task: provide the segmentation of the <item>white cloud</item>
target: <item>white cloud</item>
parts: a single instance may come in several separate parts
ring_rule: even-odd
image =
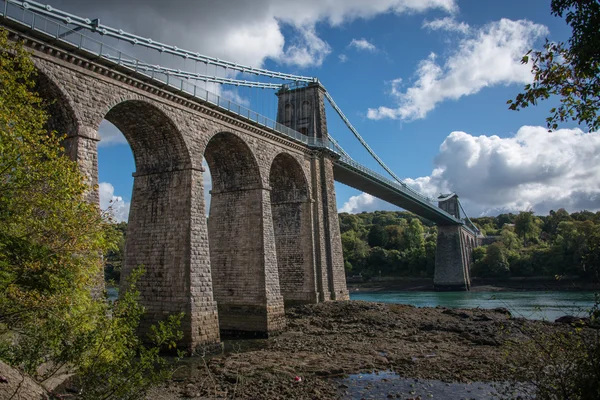
[[[377,198],[367,193],[362,193],[355,196],[351,196],[348,201],[346,201],[337,211],[341,213],[343,212],[355,214],[354,213],[377,211],[378,210],[399,210],[401,209],[391,204]]]
[[[456,192],[463,201],[468,213],[473,216],[531,209],[538,213],[545,214],[551,209],[565,208],[571,212],[584,209],[595,211],[600,209],[600,132],[584,133],[578,129],[563,129],[549,133],[545,127],[523,126],[513,137],[483,136],[476,137],[464,132],[452,132],[440,146],[440,152],[435,159],[435,168],[430,176],[404,180],[407,184],[424,194],[434,198],[441,193]]]
[[[130,204],[129,202],[125,202],[121,196],[115,196],[114,191],[114,186],[111,184],[103,181],[99,186],[100,206],[102,210],[109,210],[110,213],[117,222],[127,221],[129,216]]]
[[[128,144],[126,139],[118,128],[107,120],[103,120],[100,125],[98,131],[101,140],[98,144],[99,147],[105,147],[117,145]]]
[[[458,22],[452,17],[446,17],[444,18],[430,21],[426,20],[423,23],[422,27],[431,30],[440,30],[452,32],[456,32],[464,34],[468,34],[470,27],[467,23],[463,22]]]
[[[223,89],[223,85],[217,85],[210,90],[211,92],[219,95],[223,98],[231,101],[236,104],[246,107],[250,107],[251,105],[249,99],[240,95],[238,91],[233,89]]]
[[[373,52],[377,51],[377,47],[362,37],[361,39],[352,39],[348,46],[354,48],[358,50],[362,50],[366,51]]]
[[[487,25],[459,41],[458,48],[448,57],[443,65],[437,63],[435,54],[420,62],[416,74],[417,80],[405,92],[401,91],[396,80],[392,84],[392,94],[399,104],[396,108],[382,107],[368,110],[367,118],[377,120],[385,118],[411,120],[424,118],[438,103],[449,99],[456,100],[463,96],[475,94],[485,87],[499,85],[506,85],[514,83],[526,83],[532,80],[530,66],[521,64],[520,59],[533,45],[537,39],[548,33],[547,27],[525,20],[514,21],[503,19]]]
[[[283,64],[297,65],[301,67],[306,67],[314,65],[320,66],[325,58],[331,51],[331,47],[325,42],[317,36],[314,26],[308,26],[303,29],[302,30],[301,34],[297,37],[296,42],[287,48],[278,58]]]
[[[459,9],[455,0],[307,0],[301,2],[294,0],[232,0],[216,2],[198,2],[186,0],[145,0],[142,8],[137,1],[107,0],[82,1],[78,0],[46,0],[54,6],[90,18],[99,18],[104,23],[147,37],[213,56],[241,63],[259,66],[268,58],[284,63],[302,66],[319,65],[330,51],[329,45],[316,35],[315,24],[326,22],[333,27],[360,18],[366,19],[385,13],[419,13],[434,9],[453,14]],[[284,37],[283,26],[292,27],[290,37]]]
[[[203,176],[204,196],[205,204],[205,211],[207,216],[209,215],[210,209],[211,196],[210,192],[212,189],[212,180],[210,170],[206,160],[203,160],[202,165],[204,169]]]
[[[348,61],[348,57],[344,54],[340,54],[339,53],[338,58],[341,63],[344,63]]]

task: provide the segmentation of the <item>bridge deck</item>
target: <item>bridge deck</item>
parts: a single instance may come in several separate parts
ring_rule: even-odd
[[[336,144],[304,135],[241,106],[235,104],[203,89],[197,90],[196,85],[191,85],[194,90],[184,88],[183,79],[180,86],[168,81],[165,82],[147,74],[115,61],[102,51],[107,51],[108,46],[100,47],[100,53],[80,46],[83,41],[74,40],[71,42],[59,35],[60,29],[52,33],[46,31],[48,22],[57,26],[57,22],[49,21],[40,16],[36,21],[46,21],[46,25],[35,26],[35,18],[30,25],[0,12],[0,23],[10,29],[15,29],[48,42],[53,45],[94,60],[94,62],[107,65],[134,78],[191,100],[214,108],[222,112],[234,114],[235,117],[257,126],[271,133],[314,148],[327,148],[340,156],[340,152]],[[428,219],[440,225],[459,225],[463,222],[458,220],[429,201],[423,196],[411,189],[376,173],[361,165],[350,158],[346,157],[344,153],[334,164],[335,180],[362,191]],[[82,35],[73,31],[73,36],[77,37]]]
[[[411,190],[381,176],[353,161],[342,157],[334,163],[334,179],[339,182],[364,192],[423,217],[439,225],[458,225],[463,223],[452,216],[420,196]]]

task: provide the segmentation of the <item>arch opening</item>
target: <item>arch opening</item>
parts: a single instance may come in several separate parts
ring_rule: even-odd
[[[102,182],[99,189],[104,190],[104,185],[112,185],[111,181],[127,193],[127,183],[132,186],[129,210],[119,210],[122,214],[114,217],[127,220],[126,238],[120,284],[123,290],[129,273],[142,265],[146,271],[139,284],[141,303],[147,308],[139,329],[143,335],[149,331],[151,325],[164,319],[166,315],[186,311],[186,316],[182,322],[182,329],[184,333],[183,343],[192,343],[194,336],[190,306],[189,249],[191,222],[191,195],[194,176],[190,167],[190,157],[181,133],[169,116],[157,106],[142,100],[124,100],[111,107],[104,115],[104,122],[100,124],[100,152],[103,156],[99,172],[107,182]],[[106,129],[112,129],[114,135],[123,135],[115,138],[102,137]],[[132,184],[129,174],[134,169]],[[111,147],[110,140],[116,141]]]
[[[244,141],[232,133],[222,132],[212,137],[205,148],[204,156],[209,169],[212,181],[208,229],[211,270],[214,297],[217,303],[221,336],[242,336],[268,333],[270,329],[267,302],[266,270],[269,263],[265,248],[265,231],[263,215],[265,214],[265,195],[266,191],[263,187],[258,164],[251,150]],[[278,296],[279,286],[276,290]]]
[[[311,211],[311,204],[307,181],[301,166],[293,157],[285,153],[281,153],[275,157],[270,170],[269,181],[271,188],[271,203],[280,289],[286,305],[309,303],[316,303],[318,299],[314,261],[314,253],[312,236]]]
[[[176,126],[164,112],[152,104],[139,100],[127,100],[112,107],[105,116],[106,120],[110,122],[122,132],[130,145],[134,156],[136,170],[136,174],[150,174],[183,169],[191,164],[184,140]]]

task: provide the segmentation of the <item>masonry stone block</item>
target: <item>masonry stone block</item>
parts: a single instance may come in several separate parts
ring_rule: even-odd
[[[467,244],[467,238],[472,234],[464,227],[460,225],[451,225],[449,226],[438,226],[438,232],[435,265],[434,282],[435,290],[446,291],[462,291],[470,289],[469,261],[472,256],[472,249]]]

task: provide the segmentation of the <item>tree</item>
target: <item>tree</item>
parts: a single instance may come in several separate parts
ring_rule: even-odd
[[[485,270],[487,276],[496,277],[503,277],[508,275],[510,271],[505,249],[503,245],[497,242],[489,246],[488,246],[485,259],[485,263],[487,267],[486,272]]]
[[[136,303],[137,293],[132,283],[117,305],[91,296],[91,289],[98,286],[102,276],[102,253],[115,248],[117,235],[113,226],[105,221],[96,206],[85,201],[85,194],[89,189],[75,162],[64,156],[60,136],[45,129],[48,116],[45,110],[46,104],[33,90],[36,71],[30,56],[20,44],[8,40],[6,32],[0,29],[0,359],[42,382],[60,370],[77,373],[81,384],[80,398],[134,398],[146,386],[162,378],[165,370],[154,366],[165,362],[157,354],[161,347],[172,345],[179,337],[177,316],[155,327],[151,339],[155,346],[145,347],[135,333],[143,308]]]
[[[403,250],[405,246],[404,229],[401,225],[390,225],[385,227],[386,232],[388,237],[387,245],[387,249],[392,250]]]
[[[385,247],[388,242],[388,235],[384,227],[380,225],[373,225],[370,230],[368,236],[368,242],[369,246],[374,247]]]
[[[548,128],[553,130],[558,128],[558,123],[572,120],[586,125],[591,132],[600,129],[600,42],[600,2],[596,0],[551,0],[551,12],[554,16],[561,17],[565,16],[566,23],[573,29],[568,44],[551,42],[547,40],[542,51],[530,51],[522,58],[522,63],[531,63],[534,76],[533,83],[525,85],[523,93],[518,94],[514,100],[508,100],[511,110],[519,110],[556,95],[560,97],[560,106],[550,109],[550,116],[546,118]]]
[[[538,222],[533,214],[530,210],[529,212],[521,212],[515,219],[515,233],[521,237],[523,241],[524,246],[526,246],[528,240],[535,239],[538,237],[540,230]]]
[[[361,272],[366,263],[369,251],[369,246],[364,241],[357,237],[356,233],[353,231],[347,231],[341,235],[342,244],[344,256],[344,259],[350,263],[353,273],[357,273]]]
[[[551,235],[555,235],[559,224],[563,221],[567,221],[571,220],[571,218],[567,211],[563,208],[560,208],[558,211],[550,210],[549,215],[544,221],[543,230]]]

